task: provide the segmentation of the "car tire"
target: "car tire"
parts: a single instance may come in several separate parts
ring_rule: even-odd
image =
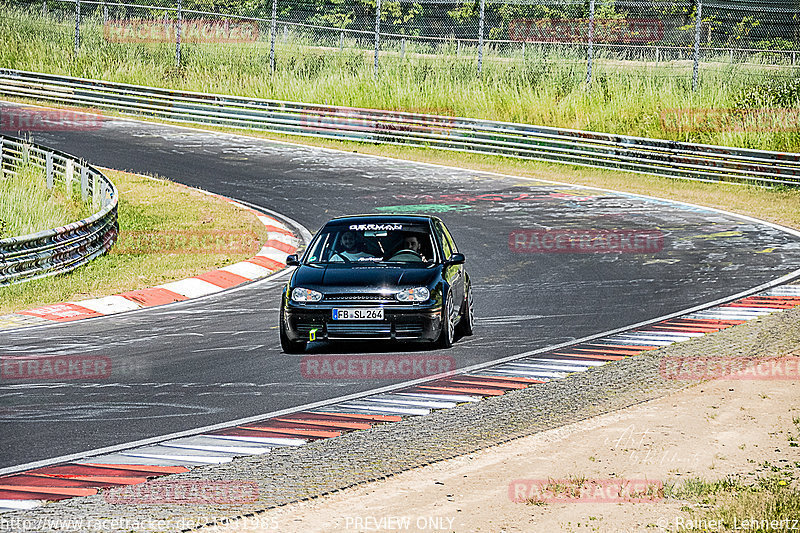
[[[288,354],[298,354],[304,352],[307,344],[305,341],[294,341],[288,338],[286,334],[286,324],[283,311],[281,309],[279,325],[281,349]]]
[[[454,340],[454,329],[451,317],[453,314],[453,306],[452,293],[448,291],[442,310],[442,316],[440,334],[437,343],[439,348],[448,348],[452,347]]]
[[[464,336],[470,336],[474,334],[474,307],[471,286],[468,285],[466,290],[464,306],[459,324],[459,333]]]

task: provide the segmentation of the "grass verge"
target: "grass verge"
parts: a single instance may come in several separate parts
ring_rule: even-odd
[[[47,188],[44,171],[32,165],[26,165],[17,170],[16,174],[7,174],[4,179],[0,179],[0,239],[25,235],[65,225],[79,220],[91,214],[90,206],[82,201],[79,196],[68,194],[63,186],[56,186],[52,190]]]
[[[711,482],[700,479],[690,479],[678,485],[665,487],[665,497],[684,500],[688,503],[681,510],[689,513],[689,518],[683,521],[683,531],[749,531],[763,533],[774,531],[790,531],[800,528],[800,492],[795,479],[800,463],[796,462],[791,467],[776,468],[779,472],[759,479],[753,483],[745,483],[733,477]]]
[[[55,276],[0,288],[0,314],[58,302],[79,300],[149,287],[177,279],[188,277],[251,257],[258,251],[260,242],[266,241],[266,231],[256,218],[220,199],[165,180],[156,180],[143,176],[106,169],[105,174],[116,184],[120,194],[119,213],[120,238],[111,252],[68,274]]]

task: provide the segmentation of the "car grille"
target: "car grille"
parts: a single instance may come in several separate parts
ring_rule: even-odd
[[[358,294],[327,294],[324,296],[324,300],[329,301],[352,302],[394,302],[398,301],[392,296],[378,293],[362,293]]]
[[[327,323],[327,332],[330,337],[390,337],[392,333],[392,324],[387,322],[364,323],[358,322],[340,323]],[[394,325],[395,336],[398,338],[417,337],[423,334],[424,329],[422,323],[399,323]]]

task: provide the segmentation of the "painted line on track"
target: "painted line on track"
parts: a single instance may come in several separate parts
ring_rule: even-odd
[[[436,410],[453,408],[460,404],[478,401],[566,377],[613,361],[643,353],[653,348],[651,327],[658,326],[659,345],[681,342],[734,326],[741,322],[683,318],[698,314],[692,309],[636,325],[517,355],[499,362],[487,363],[383,388],[211,426],[0,470],[0,511],[32,508],[45,502],[92,494],[109,487],[133,484],[199,466],[227,463],[240,456],[261,455],[277,448],[297,446],[413,416],[424,416]],[[756,302],[765,313],[779,312],[800,306],[800,285],[784,285],[776,287],[759,287],[758,292],[701,308],[723,310]],[[688,336],[680,329],[683,323],[702,324],[704,331]],[[76,485],[64,485],[64,479],[81,482]],[[759,313],[749,315],[748,320],[764,316]],[[643,345],[631,344],[639,340]]]

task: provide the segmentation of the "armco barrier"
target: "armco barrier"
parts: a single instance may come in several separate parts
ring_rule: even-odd
[[[121,113],[156,117],[173,121],[270,131],[279,133],[366,142],[428,147],[449,150],[514,157],[659,175],[692,180],[752,183],[763,185],[800,185],[800,154],[706,145],[484,120],[276,101],[252,98],[179,91],[5,69],[0,71],[0,95],[117,111]]]
[[[2,178],[15,174],[20,167],[29,164],[44,170],[49,189],[59,181],[70,194],[78,187],[83,200],[90,200],[97,211],[90,217],[61,227],[23,236],[8,238],[0,240],[0,286],[70,271],[105,253],[115,243],[118,231],[117,222],[117,190],[111,181],[96,169],[70,155],[33,144],[20,139],[0,135],[0,174]]]

